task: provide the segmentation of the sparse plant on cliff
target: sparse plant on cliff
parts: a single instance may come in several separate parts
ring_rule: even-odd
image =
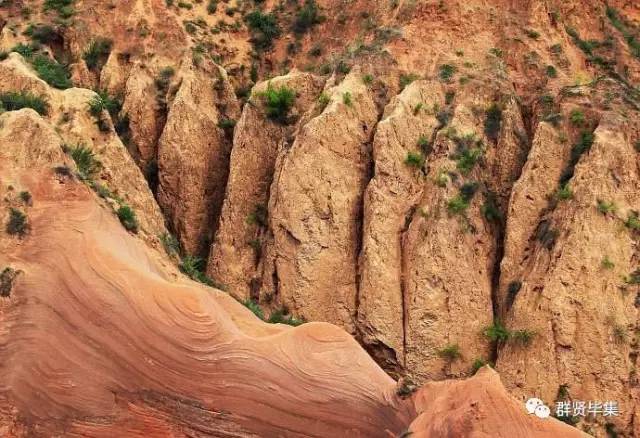
[[[614,202],[609,202],[598,199],[597,202],[597,208],[600,213],[604,215],[615,213],[615,212],[617,208]]]
[[[573,192],[571,188],[570,188],[568,184],[565,184],[560,186],[560,188],[556,191],[555,198],[558,200],[568,200],[573,198]]]
[[[406,399],[418,389],[417,385],[413,381],[409,376],[405,376],[400,378],[397,383],[396,394],[402,399]]]
[[[511,332],[499,321],[495,321],[492,325],[484,329],[483,333],[490,341],[495,342],[505,342],[509,340],[511,336]]]
[[[552,65],[547,65],[546,70],[545,68],[546,75],[550,78],[556,78],[557,76],[557,69]]]
[[[209,0],[207,6],[207,10],[208,14],[213,14],[216,12],[218,4],[218,1],[216,0]]]
[[[422,153],[418,151],[414,152],[408,152],[406,157],[404,163],[410,167],[414,167],[418,169],[421,169],[424,164],[425,160],[425,158]]]
[[[264,314],[258,303],[257,303],[250,298],[247,299],[243,301],[242,300],[242,304],[250,310],[257,317],[261,320],[264,320]]]
[[[305,0],[304,5],[303,4],[297,12],[292,27],[295,34],[302,34],[308,31],[315,25],[323,22],[325,18],[321,15],[320,10],[315,0]]]
[[[56,11],[61,18],[69,18],[75,14],[75,11],[73,7],[74,3],[74,0],[44,0],[43,10],[46,12],[50,10]]]
[[[531,330],[523,329],[519,329],[521,330],[516,330],[512,332],[510,337],[513,342],[521,346],[525,346],[525,347],[529,346],[535,337],[537,332]]]
[[[351,107],[352,105],[352,97],[351,93],[347,91],[348,92],[344,92],[342,96],[342,100],[345,105]]]
[[[444,64],[439,66],[439,77],[441,80],[445,82],[449,82],[455,73],[456,73],[457,69],[455,66],[448,64]]]
[[[265,14],[258,10],[249,13],[245,16],[245,20],[252,34],[252,41],[257,51],[269,49],[272,45],[274,40],[280,36],[281,31],[278,25],[276,16],[272,14]]]
[[[64,89],[72,87],[72,83],[70,79],[70,73],[67,66],[61,64],[45,55],[38,55],[31,59],[31,63],[39,77],[52,86],[59,89]]]
[[[18,275],[22,272],[10,267],[5,267],[0,274],[0,297],[9,297],[13,288],[13,284]]]
[[[42,115],[46,115],[48,111],[48,103],[44,98],[25,91],[18,92],[12,92],[0,93],[0,105],[7,111],[14,111],[26,108],[30,108]]]
[[[10,208],[9,220],[6,225],[6,232],[11,235],[17,235],[21,237],[25,235],[28,231],[29,227],[26,214],[19,210],[14,208]]]
[[[232,119],[220,119],[218,123],[218,127],[228,132],[232,132],[236,124],[236,121]]]
[[[24,34],[30,37],[32,40],[42,44],[48,44],[61,39],[60,35],[54,27],[50,25],[38,25],[30,24],[25,31]]]
[[[497,223],[501,223],[503,216],[497,204],[496,198],[494,193],[485,193],[485,201],[481,207],[481,211],[486,220],[490,222]]]
[[[92,150],[83,144],[79,144],[73,147],[66,147],[75,163],[78,169],[78,177],[82,180],[88,180],[100,169],[100,163],[96,158]]]
[[[471,374],[474,375],[483,367],[489,363],[485,360],[481,358],[476,358],[472,364],[471,370]]]
[[[640,219],[637,212],[630,212],[627,219],[625,223],[625,226],[630,229],[636,231],[640,231]]]
[[[419,79],[419,75],[418,75],[414,73],[409,73],[405,74],[401,74],[399,80],[399,81],[400,90],[402,90],[407,86],[416,80]]]
[[[265,112],[268,117],[280,123],[288,123],[289,121],[288,115],[295,102],[296,92],[292,89],[285,86],[282,86],[275,88],[269,83],[266,90],[259,95],[264,99],[265,108]]]
[[[459,346],[458,344],[452,344],[446,346],[438,351],[438,356],[450,362],[452,362],[462,357]]]
[[[266,206],[262,204],[257,204],[252,212],[248,216],[246,220],[248,224],[253,225],[258,225],[264,227],[268,226],[268,210]]]
[[[476,138],[475,134],[473,133],[462,136],[453,135],[453,140],[456,144],[456,151],[451,157],[457,161],[457,168],[463,174],[468,174],[475,166],[483,154],[482,146],[482,142]]]
[[[111,51],[112,41],[107,38],[99,37],[91,41],[88,47],[84,52],[82,56],[88,68],[94,71],[100,70],[106,61]]]
[[[296,318],[293,316],[288,314],[284,308],[282,308],[272,312],[267,322],[275,324],[276,323],[285,324],[293,326],[298,326],[304,324],[304,320]]]
[[[125,229],[131,232],[136,233],[138,232],[138,223],[136,215],[134,211],[127,205],[121,205],[117,211],[117,215],[121,223]]]
[[[572,124],[576,126],[583,126],[586,120],[585,115],[583,111],[579,109],[575,109],[570,112],[570,116],[569,118]]]
[[[462,214],[467,210],[469,206],[469,202],[465,200],[461,195],[457,195],[453,198],[447,202],[447,209],[450,214]]]
[[[183,257],[179,266],[181,271],[188,276],[193,280],[209,286],[216,286],[213,280],[204,274],[205,263],[204,260],[195,256],[187,255]]]
[[[610,259],[608,256],[605,256],[602,260],[601,265],[603,269],[605,269],[609,270],[614,268],[615,266],[615,265]]]

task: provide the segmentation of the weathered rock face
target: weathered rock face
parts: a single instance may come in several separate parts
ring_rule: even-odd
[[[159,142],[158,160],[159,182],[158,199],[185,251],[190,254],[207,254],[222,206],[226,185],[231,147],[230,135],[226,133],[223,123],[237,120],[239,113],[239,106],[223,69],[211,63],[199,67],[186,64],[179,73],[180,85],[170,106],[166,124]]]
[[[357,263],[362,212],[362,193],[370,177],[372,135],[377,119],[377,111],[369,89],[363,82],[359,72],[351,72],[340,84],[325,91],[329,101],[321,113],[303,126],[290,149],[286,149],[279,158],[269,205],[269,220],[274,239],[272,252],[274,272],[266,275],[277,279],[277,293],[283,303],[296,314],[311,320],[321,319],[338,324],[353,333],[357,294]]]
[[[638,197],[639,171],[637,153],[633,147],[638,131],[638,119],[629,120],[613,113],[605,113],[600,118],[590,150],[581,157],[568,184],[572,193],[570,199],[562,198],[542,212],[532,212],[540,223],[534,231],[530,225],[527,247],[511,245],[509,253],[513,261],[521,260],[519,269],[511,275],[521,288],[508,301],[513,303],[507,318],[508,325],[522,327],[537,334],[528,349],[511,343],[500,349],[498,356],[498,367],[511,388],[524,397],[534,395],[549,401],[559,399],[617,401],[622,412],[620,416],[605,418],[615,428],[637,434],[638,430],[629,428],[637,411],[636,357],[637,291],[635,272],[637,268],[637,236],[629,219],[634,216],[640,201]],[[557,163],[567,166],[566,157],[559,157],[546,168],[549,178],[557,184]],[[521,203],[532,202],[514,194],[510,208],[519,211]],[[520,186],[522,191],[536,168],[532,167],[524,171]],[[582,426],[586,430],[597,431],[587,419]],[[515,237],[524,230],[515,228],[507,231]],[[537,138],[543,138],[548,127],[543,125]],[[532,150],[533,161],[541,150]]]
[[[293,72],[285,76],[275,78],[255,86],[237,124],[229,166],[229,177],[217,234],[212,247],[208,268],[209,275],[225,285],[239,297],[248,298],[252,289],[255,299],[260,286],[260,275],[257,264],[261,257],[259,245],[265,243],[268,238],[267,207],[277,156],[289,143],[303,114],[314,104],[324,82],[321,78],[307,73]],[[270,119],[265,113],[262,94],[270,87],[277,91],[283,86],[296,92],[295,104],[287,116],[292,121],[288,123]]]
[[[146,238],[151,241],[157,240],[157,236],[166,233],[163,216],[142,174],[116,134],[107,113],[102,114],[106,121],[106,129],[101,132],[96,123],[96,118],[89,113],[89,103],[97,95],[89,90],[74,88],[61,91],[53,89],[35,75],[20,56],[14,53],[6,60],[0,63],[0,76],[4,79],[0,87],[0,92],[22,90],[45,99],[47,106],[46,120],[55,130],[52,135],[46,135],[46,142],[56,142],[61,153],[63,145],[69,148],[81,146],[89,149],[94,155],[99,167],[93,177],[96,184],[104,186],[113,198],[118,198],[134,210],[139,221],[141,230]],[[63,163],[51,163],[55,165]]]

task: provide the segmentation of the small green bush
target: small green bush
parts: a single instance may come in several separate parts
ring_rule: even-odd
[[[258,303],[257,303],[250,298],[243,301],[242,302],[243,305],[253,312],[253,314],[261,320],[265,320],[264,314]]]
[[[460,349],[458,344],[452,344],[438,350],[438,355],[442,358],[450,362],[454,361],[462,357]]]
[[[160,240],[166,253],[170,256],[176,256],[180,254],[180,246],[179,242],[176,237],[169,233],[165,233],[160,236]]]
[[[6,232],[11,235],[17,235],[21,237],[25,235],[28,231],[29,227],[26,214],[19,210],[11,207],[10,212],[9,220],[6,225]]]
[[[586,120],[585,115],[583,111],[579,109],[575,109],[571,111],[570,116],[570,120],[572,124],[576,126],[583,126]]]
[[[30,108],[42,115],[46,115],[48,111],[48,103],[44,98],[25,91],[18,92],[12,92],[0,93],[0,105],[7,111],[14,111],[26,108]]]
[[[511,332],[500,322],[496,321],[494,324],[484,329],[483,333],[490,341],[495,342],[505,342],[509,340],[511,336]]]
[[[616,205],[612,202],[608,202],[601,200],[597,200],[597,208],[600,213],[604,215],[611,214],[609,213],[614,213],[616,210]]]
[[[218,123],[218,127],[226,131],[233,131],[234,128],[236,124],[236,121],[232,119],[221,119]]]
[[[185,2],[181,1],[180,0],[177,4],[178,7],[181,8],[191,10],[193,7],[194,6],[190,3]]]
[[[454,214],[463,214],[467,210],[469,206],[469,202],[464,199],[461,195],[457,195],[453,198],[447,202],[447,208],[449,213],[453,215]]]
[[[45,0],[43,10],[46,12],[50,10],[56,11],[60,17],[65,18],[69,18],[74,15],[75,12],[73,7],[74,3],[74,0]]]
[[[602,260],[601,264],[602,268],[607,269],[609,270],[614,268],[615,266],[615,265],[610,259],[608,256],[605,256]]]
[[[91,149],[82,144],[80,144],[74,147],[68,148],[70,154],[78,169],[78,175],[80,179],[85,180],[91,179],[95,173],[100,169],[100,164]]]
[[[536,335],[536,332],[530,330],[524,329],[516,330],[511,333],[511,340],[515,343],[521,346],[529,346],[533,340]]]
[[[215,285],[214,281],[207,276],[203,273],[205,266],[204,260],[198,257],[188,255],[181,259],[180,270],[188,276],[193,280],[209,286],[213,286],[218,287],[218,285]]]
[[[552,65],[548,65],[545,70],[546,74],[549,78],[556,78],[557,76],[557,69]]]
[[[472,375],[474,375],[483,367],[488,364],[488,362],[481,358],[476,358],[472,364],[471,371]]]
[[[294,90],[284,86],[277,88],[272,87],[270,83],[269,83],[265,92],[261,94],[264,100],[266,115],[270,118],[281,123],[289,123],[288,115],[295,102],[296,94]]]
[[[280,309],[273,312],[270,316],[267,322],[275,324],[276,323],[285,324],[293,326],[297,326],[302,325],[305,321],[301,319],[296,318],[291,315],[288,315],[285,309]]]
[[[309,30],[315,25],[324,21],[324,17],[320,13],[317,3],[313,0],[305,0],[304,4],[297,12],[293,24],[293,31],[297,34],[303,34]]]
[[[344,92],[342,96],[343,99],[342,100],[344,104],[350,107],[352,106],[352,98],[351,93],[347,91],[348,92]]]
[[[568,184],[563,184],[565,185],[561,185],[559,189],[557,190],[555,195],[556,199],[561,200],[568,200],[573,198],[573,192],[571,188],[570,188]]]
[[[31,62],[39,77],[52,86],[59,89],[64,89],[72,87],[73,85],[70,79],[70,73],[67,67],[48,57],[43,55],[38,55],[33,58]]]
[[[404,162],[405,162],[406,165],[420,169],[424,166],[425,158],[421,152],[417,151],[418,152],[408,152]]]
[[[20,198],[25,205],[31,205],[32,203],[32,196],[30,192],[28,191],[21,191],[19,195]]]
[[[457,69],[455,66],[448,64],[444,64],[439,66],[439,77],[441,80],[445,82],[449,82],[455,73],[456,73]]]
[[[261,204],[257,204],[254,208],[253,212],[247,217],[247,223],[251,225],[258,225],[264,227],[268,226],[268,210],[266,206]]]
[[[412,73],[408,73],[406,74],[401,74],[399,80],[400,91],[401,90],[402,90],[407,86],[416,80],[419,79],[419,75]]]
[[[633,212],[629,214],[627,219],[625,223],[625,226],[630,229],[636,231],[640,231],[640,218],[637,213]]]
[[[278,25],[276,16],[272,14],[265,14],[258,10],[249,13],[245,16],[245,20],[252,34],[252,41],[256,50],[265,50],[271,48],[273,40],[279,37],[281,32],[280,28]]]
[[[100,70],[106,61],[111,51],[112,45],[112,40],[100,37],[92,40],[82,56],[88,68],[93,71]]]
[[[472,148],[462,151],[458,159],[456,166],[460,172],[464,174],[468,174],[475,166],[478,161],[482,155],[482,150],[478,148]]]
[[[525,32],[528,37],[532,39],[537,39],[540,37],[540,33],[535,30],[531,29],[525,29]]]
[[[216,12],[218,4],[218,1],[216,0],[209,0],[207,7],[207,10],[208,14],[213,14]]]
[[[127,205],[122,205],[117,211],[118,218],[126,230],[134,233],[138,233],[138,223],[136,215],[134,211]]]
[[[54,27],[49,25],[36,25],[30,24],[24,33],[32,39],[32,40],[42,44],[48,44],[56,41],[60,41],[61,39],[60,35]]]
[[[486,220],[490,222],[497,223],[501,223],[503,216],[499,209],[494,196],[486,195],[484,203],[481,207],[481,211]]]

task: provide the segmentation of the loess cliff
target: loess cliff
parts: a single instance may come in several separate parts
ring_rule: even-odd
[[[640,6],[632,1],[478,0],[466,1],[404,0],[387,2],[327,0],[297,2],[201,1],[0,0],[0,358],[0,436],[543,436],[640,436],[637,364],[640,289]],[[617,401],[620,414],[542,420],[524,411],[524,400],[537,396],[554,410],[556,402]]]

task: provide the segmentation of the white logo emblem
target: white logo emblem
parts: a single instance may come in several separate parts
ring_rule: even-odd
[[[529,414],[534,414],[538,417],[543,419],[549,417],[551,412],[549,408],[545,405],[543,401],[537,398],[531,398],[526,401],[525,405],[526,409]]]

